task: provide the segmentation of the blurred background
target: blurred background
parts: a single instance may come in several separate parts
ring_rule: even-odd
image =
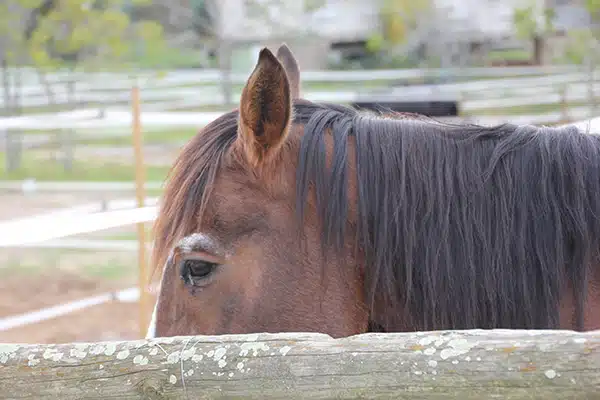
[[[141,206],[154,207],[167,173],[181,146],[208,122],[237,105],[242,88],[263,45],[273,49],[285,41],[299,59],[305,99],[341,103],[363,108],[418,112],[440,119],[471,121],[486,124],[507,122],[551,125],[590,120],[600,116],[598,105],[599,77],[600,0],[18,0],[2,0],[0,10],[0,342],[60,342],[135,339],[143,335],[154,299],[151,295],[140,318],[138,282],[150,273],[139,270],[147,264],[152,216],[137,225],[128,222],[101,230],[85,222],[98,214],[132,210]],[[141,128],[137,123],[135,87],[139,88]],[[136,131],[143,137],[142,151],[135,153]],[[72,224],[75,234],[59,233]]]

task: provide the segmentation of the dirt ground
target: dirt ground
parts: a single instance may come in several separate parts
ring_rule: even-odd
[[[133,251],[105,251],[24,248],[20,249],[0,249],[0,319],[29,312],[104,293],[128,288],[137,285],[137,253]],[[94,306],[57,318],[0,332],[0,343],[58,343],[71,342],[140,339],[138,302],[115,302]],[[97,194],[36,194],[30,197],[18,194],[0,193],[0,221],[33,215],[65,207],[73,206],[99,200]],[[123,193],[110,198],[131,198],[131,194]],[[135,233],[135,227],[118,229],[120,233],[129,230]],[[114,230],[106,231],[107,235],[114,234]]]

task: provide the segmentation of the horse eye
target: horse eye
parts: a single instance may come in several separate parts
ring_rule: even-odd
[[[198,259],[183,259],[180,264],[180,275],[185,284],[197,286],[202,284],[201,280],[206,280],[215,270],[218,266],[218,264]]]

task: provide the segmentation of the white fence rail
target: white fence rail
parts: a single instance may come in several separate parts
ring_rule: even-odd
[[[381,87],[397,86],[393,97],[401,100],[428,97],[434,95],[459,95],[466,98],[483,96],[489,98],[515,95],[527,88],[540,88],[551,89],[555,91],[562,90],[565,85],[583,84],[591,80],[600,80],[600,71],[590,75],[574,68],[556,67],[554,68],[505,68],[453,70],[396,70],[338,71],[307,71],[302,74],[303,83],[320,82],[344,82],[348,84],[367,83],[375,81],[389,82]],[[221,78],[218,71],[172,71],[163,79],[152,79],[150,74],[140,81],[145,110],[153,110],[214,106],[223,105],[225,101],[219,88]],[[130,101],[129,93],[133,80],[117,74],[102,74],[79,77],[76,92],[70,95],[64,85],[53,87],[54,104],[65,104],[72,100],[78,103],[96,103],[109,106]],[[310,100],[331,102],[348,103],[359,100],[368,90],[355,85],[356,90],[306,90],[305,97]],[[38,107],[48,105],[48,100],[45,89],[41,85],[31,82],[22,88],[23,107]],[[496,79],[486,79],[430,85],[400,86],[396,85],[411,79],[427,78],[432,76],[463,77],[496,77]],[[237,86],[244,85],[248,74],[234,74],[231,78],[232,83]],[[238,89],[234,93],[234,101],[238,101],[240,93]],[[0,107],[4,100],[0,98]],[[575,92],[581,91],[578,87]]]
[[[386,69],[376,70],[348,70],[302,71],[303,82],[359,82],[371,80],[413,80],[442,77],[457,77],[461,78],[527,76],[582,72],[582,68],[571,65],[556,66],[495,67],[453,68]],[[56,72],[46,74],[47,81],[54,84],[67,84],[72,81],[94,84],[121,89],[128,87],[135,81],[143,85],[168,86],[186,84],[191,82],[195,84],[210,84],[221,81],[223,74],[220,70],[213,69],[179,69],[160,73],[163,71],[135,71],[131,73],[119,72]],[[22,81],[30,85],[39,84],[39,76],[33,69],[21,68]],[[230,73],[230,80],[235,84],[240,84],[246,81],[249,71],[245,73]],[[14,73],[14,68],[8,71]]]

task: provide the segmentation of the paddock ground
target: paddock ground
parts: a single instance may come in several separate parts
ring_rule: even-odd
[[[0,249],[0,318],[21,314],[115,290],[125,289],[137,285],[137,253],[133,251],[100,251],[24,248],[20,249]],[[136,339],[140,337],[138,321],[138,303],[115,302],[91,307],[65,316],[0,332],[0,343],[59,343],[70,342]],[[97,193],[60,194],[40,193],[29,196],[13,193],[3,193],[0,197],[0,220],[30,216],[57,209],[79,205],[100,200]],[[94,234],[96,238],[101,237],[114,239],[125,235],[129,239],[134,239],[135,227],[126,227]],[[134,197],[132,193],[108,194],[104,197],[111,199]]]

